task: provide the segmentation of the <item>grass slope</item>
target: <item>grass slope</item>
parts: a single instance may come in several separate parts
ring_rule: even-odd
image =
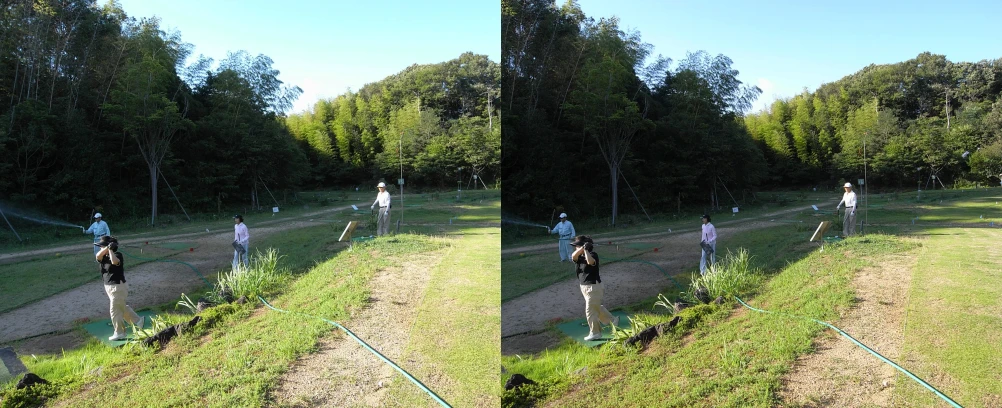
[[[598,361],[590,364],[584,375],[566,376],[566,368],[541,379],[553,386],[548,406],[562,406],[761,407],[774,406],[781,378],[798,355],[810,351],[813,339],[824,327],[820,325],[776,315],[760,314],[740,309],[732,304],[700,311],[691,331],[662,337],[643,353],[618,352],[613,349],[599,351]],[[842,245],[831,246],[823,253],[816,251],[789,265],[762,287],[759,295],[747,300],[754,306],[770,310],[787,312],[833,322],[851,305],[853,294],[849,284],[854,272],[870,264],[880,255],[908,250],[916,245],[900,239],[883,236],[850,239]],[[513,365],[508,371],[517,372],[519,362],[507,356],[504,363]]]

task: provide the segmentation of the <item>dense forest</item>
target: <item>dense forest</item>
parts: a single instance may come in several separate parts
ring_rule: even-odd
[[[402,163],[407,185],[419,188],[455,187],[460,173],[469,178],[475,170],[491,188],[500,184],[500,66],[485,56],[467,53],[444,63],[406,67],[402,72],[330,100],[318,101],[310,113],[285,116],[302,90],[281,81],[270,57],[238,51],[217,62],[203,56],[191,57],[193,45],[183,42],[180,33],[164,31],[158,20],[130,18],[117,2],[33,0],[14,0],[0,6],[0,172],[0,201],[23,207],[27,206],[68,219],[79,219],[97,206],[112,217],[148,216],[153,224],[159,212],[214,211],[228,207],[271,206],[273,196],[304,189],[370,186],[380,179],[395,184]]]
[[[610,216],[612,224],[620,210],[639,212],[638,201],[649,211],[665,212],[709,202],[715,184],[736,189],[756,185],[770,175],[765,156],[741,123],[741,115],[762,91],[739,81],[731,60],[723,55],[712,56],[704,52],[691,53],[678,62],[649,54],[653,46],[642,42],[639,33],[621,31],[615,18],[596,20],[586,17],[573,0],[559,7],[549,0],[502,1],[502,81],[503,85],[502,170],[506,183],[503,194],[504,211],[527,216],[547,214],[557,205],[579,218]]]
[[[868,180],[876,188],[914,187],[931,188],[934,179],[938,187],[961,187],[975,184],[998,183],[1002,163],[1002,59],[954,63],[944,56],[922,53],[915,58],[901,63],[869,66],[851,75],[789,99],[775,101],[768,111],[746,116],[745,121],[748,131],[765,153],[771,169],[770,184],[802,185],[841,179],[853,180],[863,174],[864,144]]]
[[[940,188],[998,181],[1002,166],[1002,60],[952,64],[943,56],[924,53],[912,60],[892,65],[871,65],[854,74],[789,99],[776,101],[766,112],[746,114],[761,91],[740,81],[729,57],[701,52],[690,53],[677,61],[651,54],[652,46],[643,42],[639,33],[622,31],[616,18],[587,18],[574,0],[559,5],[550,0],[502,1],[503,146],[502,172],[507,183],[502,195],[506,213],[538,218],[559,205],[579,218],[605,218],[615,225],[618,212],[673,212],[727,205],[758,189],[828,187],[864,176],[864,143],[866,171],[871,187],[881,189],[925,187],[935,177]]]

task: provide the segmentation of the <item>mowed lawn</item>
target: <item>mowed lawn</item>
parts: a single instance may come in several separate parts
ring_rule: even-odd
[[[950,229],[930,230],[918,255],[909,290],[903,354],[899,363],[965,407],[1002,407],[1002,300],[1002,251],[998,244],[1002,238],[1002,230],[988,228]],[[942,403],[935,395],[898,373],[893,401],[906,403],[910,406],[936,406]]]

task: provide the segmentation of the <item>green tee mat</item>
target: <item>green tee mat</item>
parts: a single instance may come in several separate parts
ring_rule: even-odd
[[[605,343],[612,339],[612,331],[611,327],[607,325],[603,325],[602,337],[600,339],[586,342],[583,338],[589,335],[589,329],[585,318],[579,319],[559,324],[556,326],[558,330],[580,343],[588,347],[594,347]],[[623,311],[613,311],[611,314],[620,318],[618,327],[623,328],[630,327],[629,315]]]
[[[129,336],[127,340],[113,341],[107,339],[114,334],[114,330],[112,326],[110,318],[108,319],[100,320],[85,324],[83,327],[89,334],[93,336],[99,341],[111,347],[118,347],[127,343],[132,337],[132,325],[127,322],[125,324],[127,328],[126,332]],[[144,310],[136,313],[141,317],[145,317],[145,324],[144,328],[148,329],[152,327],[152,317],[157,316],[152,310]]]
[[[14,379],[19,375],[27,371],[26,367],[23,364],[18,358],[11,347],[0,348],[0,385]]]

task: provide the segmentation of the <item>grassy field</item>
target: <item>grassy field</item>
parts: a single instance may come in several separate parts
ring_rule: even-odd
[[[718,251],[722,254],[742,248],[746,248],[756,255],[754,261],[757,267],[773,270],[808,249],[811,245],[806,243],[813,231],[806,227],[807,224],[788,224],[778,223],[775,227],[764,228],[753,233],[739,234],[734,238],[720,241]],[[502,301],[507,301],[522,295],[561,281],[575,278],[574,267],[568,263],[559,263],[555,242],[553,251],[503,255],[501,294]],[[601,241],[596,249],[603,259],[603,265],[613,264],[620,260],[632,260],[657,261],[665,252],[654,253],[652,248],[657,242],[631,242],[618,245],[604,245]],[[681,281],[689,278],[690,273],[697,270],[699,252],[693,251],[693,262],[690,267],[681,273],[674,275],[674,279]],[[661,247],[661,251],[674,249]]]
[[[0,307],[0,313],[15,309],[24,305],[82,285],[100,279],[100,270],[93,257],[93,253],[88,251],[84,253],[59,254],[35,258],[14,263],[0,265],[0,299],[4,300]],[[175,249],[153,246],[145,246],[140,253],[140,248],[122,248],[123,251],[131,252],[150,258],[166,258],[181,252]],[[148,262],[140,260],[132,260],[130,267]]]
[[[812,244],[804,244],[818,221],[833,219],[835,215],[819,215],[810,210],[797,213],[771,227],[721,242],[724,247],[745,247],[756,257],[755,264],[774,276],[747,300],[753,306],[831,321],[837,324],[853,304],[854,296],[849,283],[858,269],[879,264],[881,257],[900,252],[917,258],[908,292],[899,294],[907,306],[902,355],[898,362],[966,407],[1002,407],[1002,386],[995,368],[1002,366],[998,346],[1002,338],[1002,261],[994,244],[1002,234],[999,228],[984,228],[1002,219],[1002,189],[923,191],[921,200],[909,193],[871,195],[868,235],[830,246],[822,253]],[[692,328],[669,333],[640,354],[613,346],[589,350],[569,340],[536,355],[502,356],[507,372],[525,374],[542,385],[504,394],[504,406],[514,406],[527,399],[542,398],[545,406],[788,406],[777,396],[783,380],[798,355],[813,352],[813,340],[825,328],[815,323],[752,312],[732,303],[694,312]],[[531,286],[532,279],[547,280],[547,266],[538,260],[553,256],[550,252],[535,260],[505,256],[502,297]],[[944,404],[936,396],[901,374],[897,374],[891,400],[895,406],[936,406]],[[628,309],[643,311],[641,319],[668,319],[650,314],[652,298]],[[524,281],[508,285],[508,276],[516,276]],[[648,259],[656,254],[644,252],[633,259]],[[899,235],[871,235],[877,231]],[[509,263],[520,266],[509,271]]]
[[[678,213],[651,214],[652,222],[643,214],[622,214],[617,217],[618,226],[614,228],[608,225],[608,219],[583,219],[571,214],[568,219],[574,224],[576,231],[580,234],[598,235],[610,240],[620,236],[662,232],[669,230],[698,230],[701,215],[705,213],[691,210],[684,210]],[[709,212],[718,222],[759,217],[765,214],[797,207],[810,208],[810,206],[833,202],[841,198],[840,192],[778,192],[760,193],[753,197],[747,197],[746,204],[740,205],[739,213],[734,215],[731,210],[732,204],[724,204],[722,210]],[[543,227],[506,223],[503,227],[502,247],[510,247],[555,242],[554,235],[548,235]],[[519,221],[554,226],[558,220],[549,221],[549,213],[537,218]]]
[[[442,385],[436,392],[448,401],[457,401],[457,406],[496,405],[499,393],[497,367],[499,356],[496,340],[500,332],[498,228],[475,227],[458,222],[448,226],[414,226],[433,235],[451,235],[452,239],[406,234],[357,243],[353,252],[343,252],[348,245],[336,242],[340,226],[332,223],[277,233],[261,241],[257,248],[276,247],[284,257],[281,264],[295,278],[289,286],[270,294],[274,306],[321,316],[350,325],[351,313],[365,306],[368,298],[367,280],[378,270],[406,261],[408,254],[422,252],[444,257],[440,267],[434,271],[429,289],[424,297],[407,351],[408,359],[397,361],[406,369],[415,366],[414,376],[435,379],[428,382]],[[313,351],[320,336],[342,336],[325,323],[273,312],[251,302],[246,305],[223,305],[202,313],[205,322],[158,353],[135,347],[114,350],[92,340],[81,348],[56,355],[21,356],[28,369],[53,382],[52,386],[36,387],[32,393],[12,390],[13,382],[0,387],[3,404],[27,402],[38,396],[54,397],[61,406],[123,405],[144,406],[257,406],[272,404],[268,395],[276,380],[298,356]],[[499,222],[500,199],[485,198],[462,203],[456,213],[479,222]],[[411,383],[402,380],[392,392],[409,406],[425,404],[432,400],[407,388]],[[160,311],[172,323],[184,321],[191,317],[166,304]],[[440,315],[452,317],[444,325]],[[420,217],[422,208],[413,210]]]
[[[272,204],[264,204],[262,210],[253,210],[245,207],[229,208],[223,213],[189,213],[191,221],[182,213],[166,213],[158,216],[158,226],[150,226],[147,217],[117,218],[108,213],[105,219],[115,236],[126,239],[137,236],[152,238],[178,234],[197,233],[208,230],[232,229],[232,214],[241,213],[249,226],[264,222],[294,220],[326,208],[348,206],[354,204],[358,206],[361,213],[369,213],[369,206],[375,198],[376,191],[313,191],[280,197],[280,213],[272,214]],[[427,192],[419,194],[406,194],[404,201],[405,222],[449,222],[449,218],[462,214],[462,205],[470,205],[481,200],[491,201],[500,198],[499,190],[476,190],[463,193],[463,202],[456,204],[455,192]],[[90,238],[80,233],[79,229],[35,223],[18,218],[8,217],[24,242],[20,242],[6,225],[0,229],[0,250],[9,251],[46,248],[75,243],[85,245],[90,243]],[[416,212],[414,221],[409,218],[412,208],[426,207],[446,207],[449,211],[439,211],[423,214]],[[67,220],[87,227],[94,220]],[[400,210],[398,196],[394,193],[394,213]],[[336,219],[348,219],[344,216]]]
[[[1002,407],[1002,384],[998,371],[1002,364],[1002,253],[997,244],[1002,237],[998,229],[931,229],[918,258],[908,297],[904,348],[901,361],[908,362],[910,371],[928,380],[935,380],[936,387],[966,407]],[[895,388],[895,400],[908,402],[914,406],[932,406],[938,401],[933,394],[899,374],[895,381],[902,386]]]
[[[589,364],[585,375],[550,375],[543,378],[544,382],[554,384],[557,390],[590,390],[586,392],[558,392],[549,397],[555,406],[612,406],[611,401],[623,402],[627,405],[676,407],[771,406],[776,403],[775,393],[782,375],[786,373],[796,356],[809,351],[815,335],[822,331],[823,326],[779,316],[740,312],[734,313],[734,303],[728,303],[723,306],[707,306],[687,318],[695,321],[691,331],[677,332],[659,339],[645,353],[637,354],[611,348],[601,351],[596,361]],[[915,246],[895,238],[872,236],[848,241],[825,253],[815,251],[786,267],[762,288],[760,294],[748,300],[755,306],[778,311],[787,311],[823,320],[837,319],[852,303],[852,292],[847,284],[855,271],[874,262],[865,258],[906,250]],[[508,356],[503,359],[510,372],[518,372],[537,359]],[[555,364],[551,355],[542,355],[540,364],[545,367]]]
[[[0,307],[2,313],[99,279],[100,275],[87,252],[74,252],[65,254],[39,256],[26,260],[0,265],[0,298],[5,300]],[[416,196],[407,205],[406,218],[400,232],[436,233],[441,228],[447,227],[451,217],[454,229],[463,228],[463,224],[470,223],[499,222],[499,191],[482,191],[476,194],[467,194],[462,202],[449,201],[434,194]],[[309,250],[290,256],[291,268],[297,270],[313,263],[310,250],[335,247],[334,243],[348,221],[356,220],[362,222],[355,236],[376,234],[368,208],[360,208],[360,211],[343,211],[323,218],[315,217],[310,219],[330,224],[306,229],[326,238],[319,240],[301,240],[296,231],[289,234],[278,234],[260,242],[255,241],[253,245],[258,248],[274,247],[279,248],[292,248],[300,244]],[[170,248],[169,243],[131,246],[122,247],[125,253],[147,258],[170,258],[182,251]],[[222,221],[197,223],[172,231],[163,230],[151,236],[175,234],[190,230],[196,232],[207,226],[216,231],[222,228],[232,229],[232,219]],[[303,209],[280,213],[284,219],[269,214],[258,217],[247,216],[246,222],[251,226],[256,221],[290,221],[303,215]],[[303,193],[314,201],[324,200],[322,193]],[[410,226],[411,223],[427,223],[446,224],[437,228],[422,226]],[[331,199],[348,200],[360,198],[357,192]],[[130,268],[149,261],[133,259]],[[208,277],[214,276],[213,271],[202,271]],[[398,219],[399,213],[391,213],[392,220]],[[89,250],[89,242],[80,246]],[[498,202],[498,207],[492,207],[491,202]],[[317,198],[306,194],[318,194]],[[336,197],[336,193],[326,193]]]

